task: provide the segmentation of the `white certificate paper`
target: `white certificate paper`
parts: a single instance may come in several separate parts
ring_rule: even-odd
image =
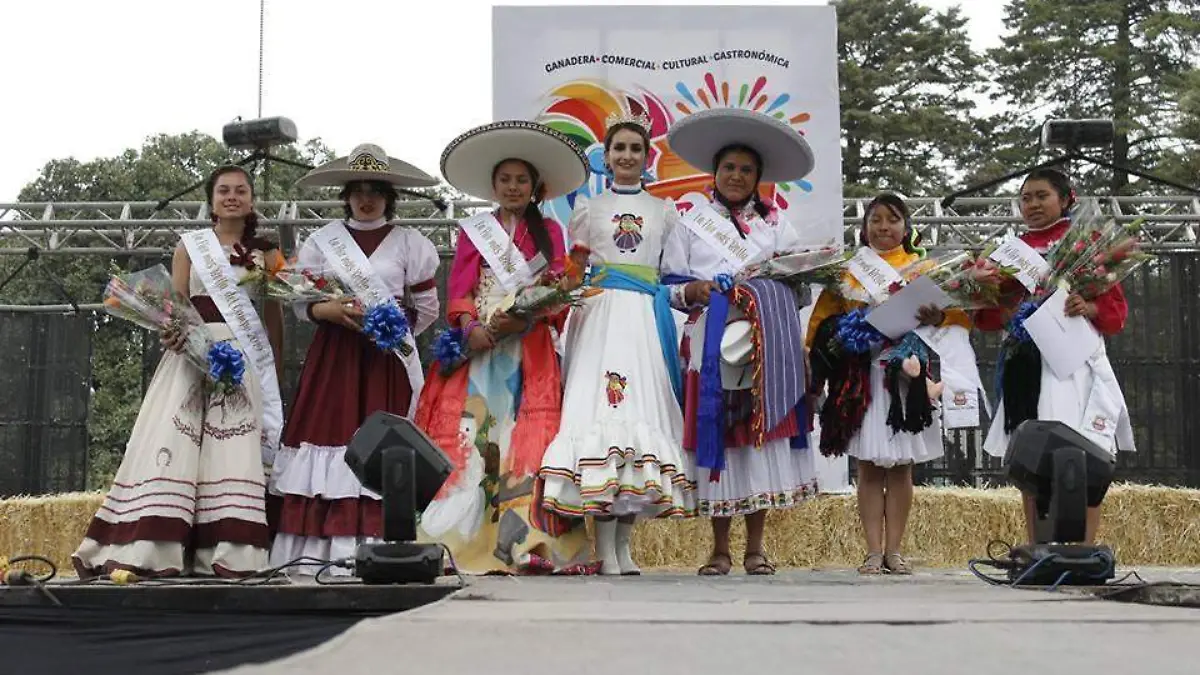
[[[866,317],[868,322],[890,339],[896,339],[915,329],[920,325],[917,315],[919,307],[934,305],[942,310],[952,304],[952,299],[928,277],[921,276],[917,278],[869,312]]]
[[[1069,317],[1064,313],[1068,292],[1060,288],[1044,302],[1024,323],[1025,328],[1041,352],[1043,359],[1058,379],[1063,380],[1070,378],[1102,346],[1102,338],[1089,320],[1081,316]]]

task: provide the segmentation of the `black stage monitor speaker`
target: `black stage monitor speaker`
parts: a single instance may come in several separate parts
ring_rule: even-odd
[[[384,538],[388,541],[413,541],[416,537],[416,514],[427,507],[452,472],[452,464],[427,435],[406,418],[384,412],[376,412],[369,417],[352,438],[345,454],[345,461],[364,486],[380,494],[383,499],[384,521]]]
[[[1084,541],[1089,493],[1102,495],[1114,477],[1115,461],[1110,454],[1064,423],[1054,421],[1028,420],[1020,425],[1011,436],[1005,458],[1008,480],[1024,492],[1035,495],[1038,503],[1039,519],[1037,526],[1037,543],[1074,543]]]

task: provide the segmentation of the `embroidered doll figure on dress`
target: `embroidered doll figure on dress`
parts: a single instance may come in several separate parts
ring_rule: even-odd
[[[266,482],[263,467],[274,457],[282,416],[276,366],[282,342],[282,311],[277,303],[265,301],[261,322],[246,288],[237,285],[252,264],[282,265],[279,248],[256,235],[252,179],[243,168],[228,166],[215,170],[204,187],[214,222],[213,228],[186,233],[172,256],[172,286],[180,295],[189,296],[213,338],[241,350],[246,366],[241,384],[230,393],[211,389],[204,373],[182,357],[185,335],[173,330],[161,336],[167,349],[147,389],[118,473],[72,561],[81,579],[125,569],[146,577],[203,575],[246,576],[267,567],[269,538],[265,504]]]
[[[561,327],[562,315],[528,321],[503,309],[514,294],[549,275],[563,274],[565,253],[561,225],[542,217],[540,203],[573,191],[586,181],[586,160],[569,138],[543,125],[522,121],[502,121],[468,131],[450,143],[441,157],[442,174],[452,186],[469,195],[492,198],[500,207],[462,219],[448,286],[447,322],[466,337],[467,363],[452,370],[435,360],[414,420],[462,469],[454,472],[422,516],[421,537],[440,541],[449,548],[460,571],[467,573],[507,572],[524,574],[585,572],[588,555],[586,529],[542,508],[541,481],[536,477],[548,445],[558,431],[562,412],[562,384],[553,331]],[[474,439],[459,433],[464,412],[474,418]],[[482,475],[471,472],[482,460]]]
[[[1002,285],[1002,307],[976,312],[975,323],[982,330],[1007,332],[998,360],[998,408],[983,448],[990,454],[1003,458],[1010,434],[1022,421],[1033,419],[1062,421],[1114,456],[1117,450],[1134,451],[1134,439],[1124,396],[1102,344],[1083,366],[1066,379],[1059,379],[1041,358],[1041,353],[1013,315],[1028,295],[1024,287],[1013,279],[1006,279]],[[1020,197],[1021,214],[1028,230],[1020,238],[1043,255],[1072,227],[1070,216],[1076,198],[1066,174],[1049,168],[1032,171],[1023,182]],[[1114,335],[1122,331],[1129,310],[1120,284],[1095,297],[1086,298],[1074,292],[1066,298],[1066,315],[1086,317],[1102,336]],[[1086,543],[1094,543],[1105,490],[1089,491],[1086,530]],[[1028,542],[1035,542],[1035,524],[1050,506],[1027,494],[1023,496]]]
[[[435,276],[440,261],[434,245],[416,229],[391,225],[399,188],[435,186],[437,179],[367,143],[356,147],[349,156],[336,159],[309,172],[298,184],[339,187],[346,215],[311,233],[299,250],[296,266],[317,278],[336,279],[352,296],[344,300],[295,305],[297,316],[318,326],[308,349],[271,482],[276,534],[271,553],[272,565],[281,565],[302,556],[331,559],[353,556],[357,545],[382,536],[380,497],[363,487],[344,460],[346,444],[369,415],[379,410],[411,417],[423,384],[423,374],[413,338],[433,323],[439,310]],[[407,354],[381,348],[363,331],[364,313],[387,303],[398,303],[407,324]],[[314,573],[320,566],[300,566],[299,573]]]
[[[805,139],[785,123],[765,115],[737,109],[715,109],[686,116],[671,129],[669,144],[691,166],[711,168],[716,178],[711,202],[701,197],[681,206],[682,217],[669,235],[662,266],[672,285],[672,303],[690,313],[681,350],[686,369],[683,393],[685,416],[684,446],[694,458],[698,514],[712,517],[713,550],[699,574],[724,575],[731,571],[730,528],[732,516],[745,515],[748,536],[742,565],[747,574],[774,574],[764,546],[764,526],[768,509],[791,507],[817,493],[815,463],[807,442],[803,337],[798,307],[808,302],[781,283],[757,278],[734,286],[731,277],[748,265],[800,248],[800,236],[774,206],[763,202],[758,193],[759,183],[797,180],[811,171],[815,158]]]
[[[683,426],[676,329],[668,288],[660,283],[660,260],[665,243],[678,218],[673,204],[644,192],[641,182],[649,146],[649,121],[629,114],[610,117],[604,141],[605,161],[611,175],[610,189],[594,197],[577,196],[568,229],[573,264],[590,267],[589,283],[604,290],[572,309],[566,335],[563,422],[542,463],[546,508],[569,518],[593,515],[596,553],[602,574],[640,574],[630,549],[635,519],[692,515],[695,509],[695,487],[689,468],[690,459],[682,451]]]
[[[619,374],[611,372],[605,372],[605,377],[607,381],[607,399],[610,406],[614,408],[619,407],[624,400],[624,392],[628,383],[627,379]]]
[[[913,331],[896,340],[887,340],[866,323],[864,311],[879,301],[880,293],[872,293],[871,279],[866,284],[847,272],[839,293],[826,288],[814,308],[806,340],[811,352],[813,398],[827,394],[820,411],[822,453],[833,456],[847,453],[856,459],[857,502],[868,553],[858,572],[865,574],[911,574],[910,568],[900,551],[913,496],[912,469],[915,464],[935,459],[943,455],[942,427],[937,406],[943,387],[929,378],[930,347]],[[892,270],[902,270],[921,259],[906,203],[896,195],[884,194],[873,199],[865,213],[859,242]],[[969,351],[971,364],[961,370],[974,368],[974,356],[968,345],[969,320],[961,310],[942,310],[932,305],[920,308],[917,318],[923,326],[958,326],[957,340]]]

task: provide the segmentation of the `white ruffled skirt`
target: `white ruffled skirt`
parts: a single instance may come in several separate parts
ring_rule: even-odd
[[[877,357],[871,362],[870,379],[871,400],[859,432],[851,438],[846,453],[860,461],[865,461],[884,468],[909,464],[918,464],[937,459],[944,455],[940,408],[935,407],[933,423],[920,433],[895,432],[888,426],[887,419],[892,399],[885,385],[885,367]],[[908,386],[926,386],[922,379],[908,381],[902,378],[901,385],[901,398],[903,399]]]
[[[545,481],[543,502],[547,508],[569,516],[600,515],[660,517],[693,515],[696,507],[690,456],[682,450],[683,418],[666,369],[655,324],[652,297],[635,292],[611,289],[587,300],[572,312],[566,339],[565,388],[561,429],[545,453],[540,474]]]

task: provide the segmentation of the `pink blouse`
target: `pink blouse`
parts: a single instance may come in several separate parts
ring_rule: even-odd
[[[448,283],[447,294],[448,298],[447,319],[450,324],[456,326],[461,315],[468,314],[474,317],[476,313],[473,294],[478,285],[482,269],[486,262],[470,238],[460,229],[457,239],[456,248]],[[564,270],[565,250],[563,228],[554,219],[545,218],[543,222],[551,240],[552,258],[549,262],[548,271],[560,273]],[[536,256],[538,252],[535,241],[528,231],[526,223],[523,219],[516,226],[512,239],[527,261]]]

